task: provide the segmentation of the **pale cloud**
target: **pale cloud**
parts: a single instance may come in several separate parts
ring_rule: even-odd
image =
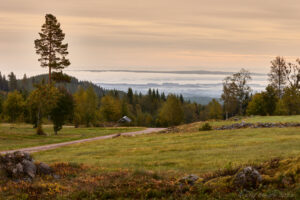
[[[268,71],[270,60],[276,56],[281,55],[293,60],[299,55],[300,37],[300,2],[296,0],[281,1],[277,0],[212,0],[208,1],[200,0],[125,0],[63,0],[42,1],[34,0],[0,0],[0,71],[7,71],[11,70],[33,74],[41,71],[34,50],[33,42],[37,37],[46,13],[51,13],[57,16],[66,35],[66,40],[70,46],[71,68],[75,69],[120,68],[124,69],[147,68],[153,68],[169,70],[188,69],[200,69],[237,70],[241,67],[245,67],[253,71]]]

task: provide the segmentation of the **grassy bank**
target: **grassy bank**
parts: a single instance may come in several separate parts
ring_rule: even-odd
[[[242,117],[236,117],[234,121],[234,119],[226,120],[214,120],[206,121],[214,128],[223,126],[224,125],[230,125],[234,123],[239,123],[243,122],[250,123],[287,123],[300,122],[300,115],[296,115],[292,116],[262,116]],[[176,127],[178,131],[187,132],[194,132],[198,131],[201,126],[207,122],[195,122],[197,123],[186,124]]]

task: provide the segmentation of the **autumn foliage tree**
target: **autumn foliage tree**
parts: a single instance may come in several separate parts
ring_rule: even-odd
[[[250,115],[273,115],[276,109],[276,106],[278,102],[278,94],[276,90],[273,86],[269,85],[266,88],[266,90],[256,94],[252,96],[252,98],[248,105],[247,110],[247,114]]]
[[[49,116],[52,109],[56,107],[59,98],[61,94],[60,93],[58,89],[51,84],[50,85],[42,84],[38,84],[40,85],[36,85],[36,89],[30,93],[29,97],[27,99],[27,105],[29,106],[30,110],[30,114],[34,116],[32,119],[35,119],[31,122],[37,126],[37,134],[41,134],[40,135],[44,134],[43,130],[42,129],[43,117],[45,117]]]
[[[300,114],[300,92],[297,88],[293,87],[286,87],[284,90],[284,95],[283,93],[282,99],[284,103],[284,105],[288,113],[286,114],[291,115],[295,115]]]
[[[215,99],[213,99],[207,106],[208,113],[207,114],[210,120],[211,119],[221,119],[223,118],[223,114],[222,105]]]
[[[81,124],[83,124],[88,127],[89,126],[95,122],[97,115],[98,102],[98,98],[93,88],[89,87],[86,91],[82,88],[78,88],[80,89],[74,94],[75,111],[74,109],[74,122],[76,127],[80,125]]]
[[[22,115],[24,110],[25,104],[24,100],[22,96],[18,91],[14,91],[14,92],[9,93],[6,100],[5,100],[3,104],[4,112],[8,117],[9,122],[16,122]]]
[[[250,115],[266,115],[266,105],[265,107],[264,97],[263,93],[258,93],[254,95],[253,96],[251,100],[248,105],[247,110],[247,114]]]
[[[166,102],[164,104],[160,111],[159,116],[159,120],[161,125],[166,126],[172,126],[181,124],[183,121],[183,110],[181,102],[175,95],[169,95]]]
[[[101,99],[100,114],[103,119],[108,122],[117,122],[122,116],[121,110],[122,112],[121,106],[121,102],[117,99],[109,95],[107,95]]]
[[[55,70],[61,72],[61,70],[70,65],[70,61],[66,57],[68,54],[68,44],[63,44],[63,42],[65,35],[62,30],[59,23],[54,15],[50,14],[46,14],[45,18],[45,22],[42,26],[41,32],[39,34],[40,38],[34,41],[35,45],[36,53],[40,55],[39,62],[41,63],[41,67],[47,67],[49,71],[49,83],[51,83],[51,79],[52,70]],[[56,76],[63,74],[61,73],[57,74],[56,71]]]

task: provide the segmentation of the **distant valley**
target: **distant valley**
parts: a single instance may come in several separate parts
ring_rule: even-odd
[[[77,70],[68,71],[67,73],[81,80],[88,80],[106,89],[115,89],[123,91],[127,91],[129,87],[139,93],[146,94],[149,88],[156,89],[167,94],[171,93],[183,95],[185,99],[199,103],[206,104],[213,98],[219,99],[222,91],[222,82],[225,77],[233,73],[234,72],[210,71],[205,70],[183,71],[164,71],[152,70],[148,71],[144,70],[108,70],[103,69],[99,70],[83,70],[75,71]],[[252,80],[250,84],[254,92],[263,90],[267,84],[267,75],[259,73],[252,73]]]

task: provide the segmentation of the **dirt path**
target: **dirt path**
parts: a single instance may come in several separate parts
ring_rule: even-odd
[[[48,150],[53,149],[64,146],[81,143],[99,140],[108,139],[117,137],[122,136],[132,136],[151,133],[158,132],[165,130],[165,128],[148,128],[146,129],[141,131],[133,132],[128,132],[115,134],[103,136],[101,136],[90,138],[78,140],[71,141],[67,142],[52,144],[47,145],[39,146],[32,147],[19,149],[13,150],[4,151],[0,152],[0,154],[4,154],[13,152],[18,151],[24,151],[30,153]]]

